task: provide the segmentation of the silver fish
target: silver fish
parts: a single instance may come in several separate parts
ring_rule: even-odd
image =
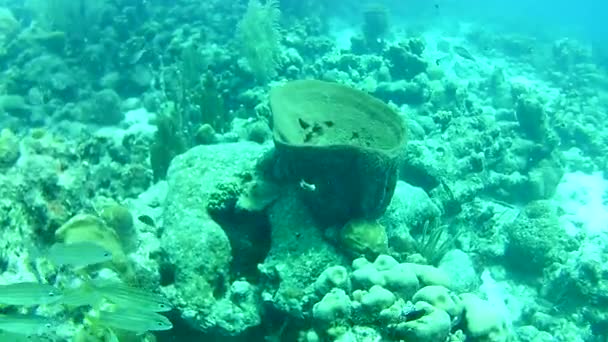
[[[95,291],[98,295],[115,304],[122,307],[131,308],[144,311],[157,312],[163,312],[170,311],[172,308],[171,304],[164,296],[138,288],[125,285],[121,283],[111,282],[99,282],[93,284]]]
[[[59,243],[55,243],[49,250],[47,258],[57,266],[61,266],[65,265],[74,267],[76,269],[83,268],[87,266],[105,262],[112,260],[112,253],[103,247],[95,243],[89,242],[80,242],[71,244]]]
[[[24,315],[12,314],[10,315],[0,315],[0,330],[6,332],[28,336],[39,336],[46,332],[47,332],[57,325],[56,321],[50,318],[36,315]]]
[[[158,331],[169,330],[173,328],[172,324],[165,316],[152,312],[145,312],[127,309],[112,311],[99,311],[95,317],[89,315],[88,319],[101,325],[110,328],[133,332],[139,334],[149,331]]]
[[[0,286],[0,304],[11,305],[30,306],[56,303],[61,299],[62,293],[60,290],[51,285],[32,282],[19,282],[21,283],[16,283]]]
[[[454,46],[453,49],[454,52],[458,55],[463,58],[471,61],[475,61],[475,59],[471,53],[468,50],[461,46]]]

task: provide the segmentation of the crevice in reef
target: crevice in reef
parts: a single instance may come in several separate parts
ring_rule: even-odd
[[[223,228],[230,241],[233,259],[231,265],[231,273],[235,279],[243,277],[249,281],[255,281],[259,274],[257,265],[263,262],[270,249],[271,235],[270,224],[265,211],[252,212],[236,209],[236,202],[220,212],[213,211],[209,211],[211,218]]]

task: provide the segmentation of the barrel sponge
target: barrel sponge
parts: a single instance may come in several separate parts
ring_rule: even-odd
[[[295,183],[301,182],[300,193],[318,221],[324,224],[343,224],[353,218],[375,219],[383,214],[391,199],[396,185],[399,152],[406,142],[406,127],[400,115],[385,103],[366,93],[340,84],[314,80],[301,80],[289,82],[270,91],[270,103],[273,119],[273,135],[276,151],[277,169],[284,178]]]

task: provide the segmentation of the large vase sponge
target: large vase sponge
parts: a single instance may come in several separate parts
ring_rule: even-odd
[[[400,115],[385,103],[366,93],[340,84],[314,80],[291,81],[270,91],[270,104],[273,116],[273,134],[279,168],[287,179],[301,183],[300,192],[316,218],[325,224],[343,224],[351,218],[377,218],[383,214],[394,192],[397,178],[398,155],[406,140],[406,127]]]

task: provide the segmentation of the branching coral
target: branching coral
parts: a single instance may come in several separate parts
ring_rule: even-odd
[[[187,146],[183,133],[181,117],[172,103],[167,103],[162,112],[158,116],[156,121],[157,129],[154,137],[154,141],[150,147],[150,161],[152,168],[155,182],[165,177],[171,161],[175,156],[185,151]]]
[[[162,95],[156,119],[157,130],[154,137],[154,141],[150,148],[150,158],[155,181],[165,178],[169,166],[173,158],[198,144],[209,144],[215,142],[216,132],[223,133],[229,130],[232,118],[226,106],[222,92],[213,74],[205,71],[207,66],[201,55],[193,45],[187,45],[181,52],[180,60],[177,66],[168,67],[162,70],[159,81],[159,90]]]

